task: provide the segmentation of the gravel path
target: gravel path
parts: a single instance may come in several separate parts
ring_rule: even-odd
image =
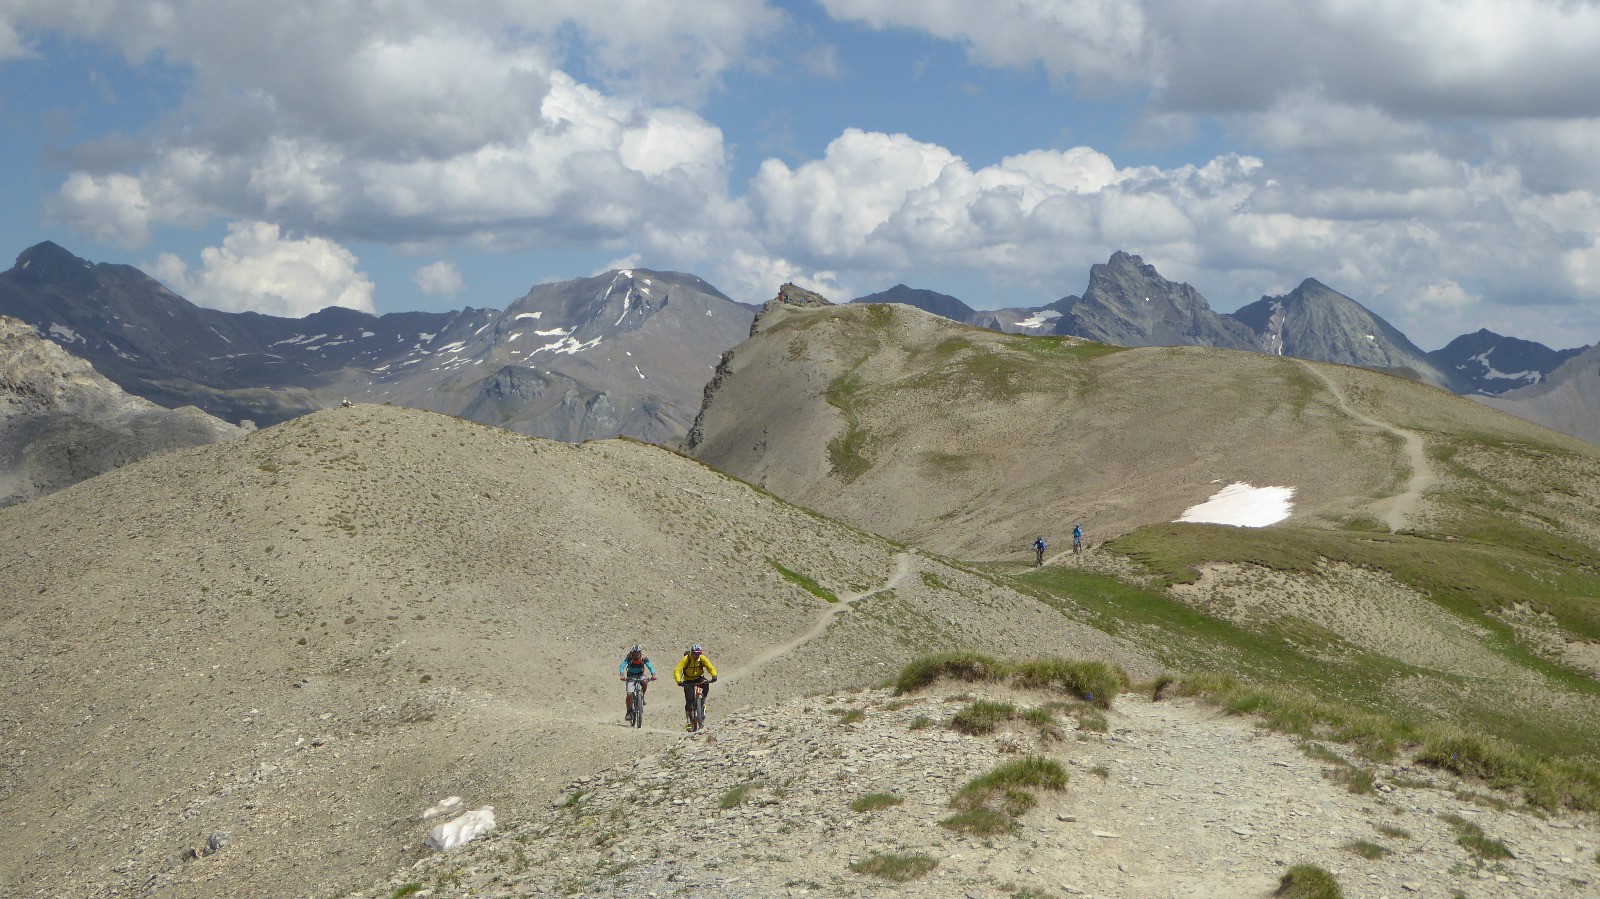
[[[764,897],[910,895],[962,899],[1073,896],[1131,899],[1230,899],[1268,896],[1289,866],[1309,862],[1333,872],[1349,899],[1598,896],[1600,825],[1592,818],[1547,818],[1503,808],[1481,788],[1419,767],[1367,765],[1377,790],[1357,795],[1328,776],[1349,764],[1309,754],[1294,741],[1188,700],[1152,701],[1130,694],[1119,697],[1102,733],[1082,705],[1057,706],[1050,730],[1016,720],[987,736],[965,736],[944,725],[969,697],[948,685],[908,700],[880,690],[812,697],[733,715],[697,738],[685,736],[664,752],[623,762],[595,777],[574,781],[553,808],[452,852],[432,856],[349,899],[382,899],[414,883],[417,897],[470,895],[490,899],[543,895]],[[1009,835],[974,838],[942,826],[952,796],[971,778],[1027,753],[1054,759],[1071,775],[1064,793],[1044,793]],[[924,857],[928,872],[902,883],[854,871],[851,866],[888,854]],[[1516,857],[1486,862],[1461,845],[1447,815],[1475,823]],[[1027,708],[1047,707],[1050,697],[995,688],[971,692]],[[851,803],[875,792],[898,797],[899,803],[875,812],[854,811]],[[1346,849],[1360,840],[1388,854],[1370,860]]]
[[[1425,492],[1435,484],[1436,478],[1427,457],[1425,444],[1418,433],[1357,411],[1351,406],[1339,385],[1319,368],[1302,360],[1304,367],[1322,382],[1334,398],[1339,409],[1353,418],[1402,439],[1410,475],[1403,490],[1388,500],[1388,508],[1384,520],[1392,534],[1411,527]]]

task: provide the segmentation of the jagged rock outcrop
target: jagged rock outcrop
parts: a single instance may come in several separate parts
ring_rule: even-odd
[[[1250,334],[1239,323],[1213,311],[1204,297],[1189,284],[1170,282],[1139,257],[1118,250],[1104,263],[1092,267],[1089,284],[1082,297],[1068,296],[1044,308],[1062,313],[1053,332],[1125,346],[1193,345],[1240,349],[1251,348]]]
[[[0,315],[0,505],[24,501],[146,457],[173,449],[206,444],[241,434],[244,430],[189,407],[172,411],[126,393],[86,363],[39,336],[30,324]]]

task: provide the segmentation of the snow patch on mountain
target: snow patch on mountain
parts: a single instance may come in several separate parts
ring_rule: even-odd
[[[1295,488],[1278,486],[1258,488],[1243,482],[1236,482],[1223,488],[1206,501],[1189,508],[1175,521],[1193,523],[1211,523],[1247,527],[1263,527],[1288,518],[1292,513]]]
[[[1061,317],[1061,312],[1054,310],[1039,310],[1031,318],[1016,322],[1016,327],[1023,328],[1038,328],[1043,327],[1051,321]]]
[[[1480,354],[1470,357],[1472,361],[1476,361],[1484,367],[1485,371],[1482,377],[1487,378],[1524,381],[1530,384],[1539,383],[1543,378],[1543,374],[1535,369],[1512,373],[1499,372],[1488,359],[1494,350],[1490,349]],[[1465,369],[1466,365],[1458,365],[1457,369]]]

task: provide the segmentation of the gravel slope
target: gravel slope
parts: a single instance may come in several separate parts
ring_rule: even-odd
[[[882,690],[797,699],[716,722],[700,737],[681,735],[664,753],[621,759],[599,776],[574,781],[552,806],[454,851],[428,856],[348,899],[384,899],[410,887],[416,896],[665,896],[763,897],[908,895],[968,899],[1038,896],[1210,899],[1269,896],[1290,864],[1316,864],[1334,873],[1347,897],[1575,897],[1600,895],[1600,823],[1593,818],[1543,817],[1495,807],[1498,798],[1429,770],[1403,765],[1370,766],[1377,790],[1357,795],[1327,776],[1342,765],[1309,756],[1290,740],[1184,699],[1158,702],[1126,693],[1115,701],[1105,732],[1078,727],[1074,703],[1059,710],[1051,732],[1019,721],[983,737],[952,732],[944,723],[974,695],[1037,709],[1052,697],[1003,690],[962,691],[947,685],[905,702]],[[1026,754],[1057,760],[1070,776],[1064,792],[1042,792],[1011,835],[972,837],[943,827],[951,798],[969,779]],[[904,884],[853,871],[850,866],[878,854],[923,855],[935,864],[931,871]],[[1486,862],[1460,844],[1446,814],[1473,822],[1516,855]],[[873,812],[852,811],[851,803],[872,792],[893,794],[902,803]],[[1362,840],[1391,853],[1370,861],[1344,848]],[[743,784],[747,795],[735,804],[732,793]]]
[[[962,642],[1001,655],[1036,652],[1107,655],[1143,672],[1155,670],[1136,651],[994,583],[794,508],[681,456],[630,441],[561,445],[411,409],[363,405],[315,414],[220,445],[160,455],[0,513],[0,817],[14,826],[0,850],[0,893],[9,896],[316,896],[381,875],[414,851],[412,816],[446,794],[484,797],[512,820],[539,808],[567,781],[627,755],[656,753],[677,738],[674,729],[623,730],[615,666],[627,644],[643,640],[665,674],[689,641],[703,641],[719,664],[746,676],[718,688],[718,712],[771,702],[808,690],[876,684],[914,655]],[[830,606],[780,575],[770,559],[840,595],[873,591],[909,567],[894,589],[865,596],[816,639],[748,672],[747,661],[811,629]],[[198,861],[185,856],[220,831],[230,844]]]

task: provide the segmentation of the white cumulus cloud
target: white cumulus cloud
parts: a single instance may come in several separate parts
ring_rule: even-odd
[[[227,311],[254,311],[277,316],[300,317],[333,305],[371,312],[373,284],[358,268],[358,260],[349,250],[325,238],[285,238],[276,225],[260,222],[235,222],[221,246],[203,249],[200,269],[193,271],[174,254],[164,253],[148,269],[174,291],[200,305]]]
[[[414,274],[412,280],[425,295],[444,297],[454,297],[464,289],[464,280],[458,268],[449,260],[442,260],[419,268]]]

